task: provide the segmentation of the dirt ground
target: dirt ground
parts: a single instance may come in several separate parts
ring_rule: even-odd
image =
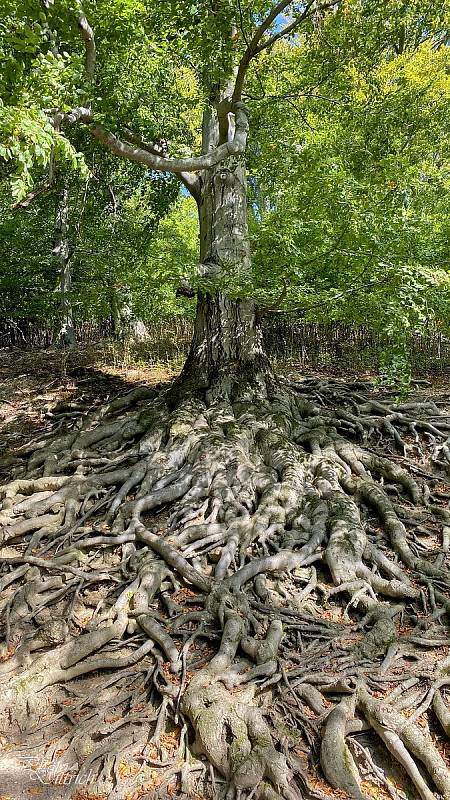
[[[0,348],[0,455],[32,438],[34,434],[48,428],[56,429],[59,412],[71,405],[76,415],[78,403],[94,408],[100,403],[129,391],[139,384],[153,385],[157,386],[173,379],[179,373],[179,366],[170,364],[147,366],[142,362],[131,362],[128,357],[112,346],[100,345],[90,345],[65,351],[54,349],[38,351],[26,351],[8,348]]]
[[[64,351],[56,348],[38,351],[29,351],[11,348],[0,348],[0,455],[28,441],[37,433],[57,426],[58,414],[70,407],[77,413],[77,404],[94,408],[99,404],[129,391],[139,384],[158,386],[173,380],[179,373],[181,364],[177,363],[152,364],[148,366],[143,359],[133,359],[133,355],[113,344],[107,343],[83,346]],[[450,381],[447,377],[426,376],[411,386],[410,399],[423,399],[432,398],[439,403],[445,404],[448,399],[450,390]],[[355,375],[350,369],[345,373],[340,363],[339,368],[327,370],[327,376],[338,377],[344,381],[351,380],[376,381],[376,376],[367,372]],[[317,373],[310,370],[302,375],[294,361],[276,363],[277,370],[288,377],[298,380],[302,377],[320,377]],[[379,388],[380,398],[394,397],[395,392]]]

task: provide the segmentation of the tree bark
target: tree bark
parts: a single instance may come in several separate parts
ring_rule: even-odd
[[[215,293],[199,293],[193,338],[187,360],[183,372],[183,376],[195,376],[199,382],[206,386],[218,378],[233,375],[237,377],[245,373],[249,377],[268,370],[268,360],[264,352],[261,331],[254,302],[248,299],[231,299],[221,292]]]
[[[225,279],[229,282],[233,275],[239,276],[250,269],[251,261],[247,214],[247,188],[244,157],[230,155],[227,159],[203,172],[201,178],[198,203],[200,230],[200,260],[199,271],[206,289],[198,293],[197,310],[192,343],[182,377],[193,376],[205,386],[222,376],[238,375],[243,372],[250,376],[269,370],[268,360],[264,352],[262,335],[255,304],[251,299],[233,298],[226,295],[222,288]],[[205,113],[203,127],[203,152],[206,153],[218,145],[220,138],[218,114],[211,110]]]
[[[111,312],[112,326],[113,338],[117,339],[121,339],[123,335],[123,326],[122,321],[120,304],[117,291],[115,287],[111,285],[110,290],[110,306]]]
[[[52,252],[56,259],[59,267],[60,318],[60,327],[58,335],[58,342],[65,346],[74,345],[76,340],[75,335],[71,297],[72,277],[70,259],[70,250],[68,237],[69,217],[68,188],[64,186],[58,194],[56,207],[55,228],[55,243]]]

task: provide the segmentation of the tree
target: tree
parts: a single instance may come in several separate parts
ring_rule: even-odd
[[[389,367],[399,379],[408,368],[408,347],[411,331],[438,324],[443,330],[443,308],[449,300],[444,228],[448,217],[446,109],[449,95],[448,48],[437,49],[426,39],[415,48],[369,63],[347,46],[345,64],[314,89],[322,64],[322,52],[313,41],[309,48],[286,48],[265,57],[270,61],[249,90],[256,101],[253,115],[257,136],[250,145],[250,171],[256,211],[252,223],[256,297],[264,305],[298,310],[307,319],[338,319],[368,326],[390,337]],[[343,50],[349,32],[344,25],[326,35]],[[270,275],[264,266],[271,260]]]
[[[305,753],[316,750],[327,783],[358,800],[386,785],[395,797],[401,797],[364,746],[345,737],[367,725],[402,766],[401,784],[411,781],[422,800],[450,794],[449,776],[438,742],[415,720],[430,707],[444,730],[449,723],[441,690],[448,679],[448,660],[437,655],[431,667],[422,649],[443,644],[439,621],[450,609],[446,595],[449,514],[438,497],[449,467],[448,417],[431,401],[391,405],[363,387],[322,381],[290,383],[274,377],[263,350],[254,301],[243,293],[226,291],[228,284],[249,286],[251,273],[245,164],[249,122],[243,95],[269,51],[289,60],[297,47],[316,73],[317,54],[307,55],[310,42],[320,55],[319,82],[358,52],[368,69],[414,50],[427,38],[438,51],[448,39],[438,10],[392,3],[200,2],[174,2],[170,4],[109,4],[78,11],[88,63],[94,61],[94,30],[100,54],[102,30],[107,42],[95,92],[106,101],[101,111],[87,103],[62,110],[68,123],[81,123],[113,154],[143,164],[150,172],[173,172],[196,199],[199,213],[200,255],[198,306],[192,347],[180,380],[160,393],[145,386],[112,400],[74,424],[69,417],[66,432],[31,442],[12,457],[13,479],[1,489],[5,541],[25,544],[23,551],[5,554],[4,587],[26,575],[27,584],[9,597],[5,649],[13,641],[19,645],[1,672],[17,670],[2,695],[2,706],[22,727],[50,688],[65,714],[61,691],[70,691],[79,676],[111,671],[84,691],[77,686],[73,727],[51,746],[96,775],[111,797],[123,797],[126,787],[112,787],[111,774],[120,780],[123,754],[139,751],[148,764],[173,768],[162,753],[165,723],[183,724],[173,770],[180,773],[182,794],[196,792],[194,752],[210,763],[205,785],[214,796],[218,773],[226,781],[226,798],[323,797]],[[160,46],[142,90],[164,117],[157,85],[162,75],[185,76],[181,91],[173,93],[178,112],[165,115],[174,139],[161,130],[147,140],[142,99],[131,92],[124,100],[127,130],[118,137],[113,119],[115,87],[110,61],[129,82],[138,72],[133,58],[146,38],[143,62]],[[442,546],[432,559],[420,540],[420,527],[428,519],[442,534]],[[50,610],[69,595],[89,620],[68,635],[65,606]],[[182,153],[181,134],[190,132],[193,150],[199,108],[202,112],[201,156]],[[264,214],[285,200],[253,179]],[[409,457],[424,452],[424,433],[435,440],[428,474]],[[413,687],[414,717],[405,719],[394,700]],[[378,448],[384,435],[399,452],[385,457]],[[197,646],[202,636],[214,644],[214,655]],[[158,124],[156,111],[147,109],[150,129]],[[361,777],[356,761],[364,764],[369,785]],[[124,43],[110,33],[117,21]],[[63,577],[42,578],[52,570]],[[156,752],[146,750],[150,735]],[[92,593],[94,582],[106,588]]]
[[[184,268],[178,265],[175,256],[182,252],[186,262],[193,257],[191,251],[196,236],[188,212],[183,213],[184,237],[172,235],[169,244],[177,252],[169,255],[167,227],[158,228],[178,197],[178,183],[167,176],[151,182],[138,165],[119,161],[95,146],[84,151],[90,174],[87,179],[80,179],[77,173],[67,172],[61,179],[68,191],[68,228],[66,242],[70,255],[72,288],[68,296],[76,325],[88,320],[96,320],[100,325],[126,302],[132,314],[144,320],[154,319],[156,313],[172,314],[176,307],[174,294]],[[55,202],[62,187],[59,182],[28,203],[12,208],[9,191],[3,191],[1,198],[0,247],[0,308],[2,318],[35,320],[47,323],[56,341],[61,325],[59,301],[59,261],[51,254],[55,246],[54,233]],[[171,218],[179,212],[174,207]]]

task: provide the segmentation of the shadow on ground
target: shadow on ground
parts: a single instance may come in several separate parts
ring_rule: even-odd
[[[36,435],[46,431],[56,430],[69,411],[73,420],[84,412],[119,395],[125,394],[140,384],[153,385],[162,385],[176,376],[178,371],[176,367],[124,363],[108,357],[99,345],[65,351],[54,349],[39,351],[23,351],[10,348],[0,349],[0,458],[4,458]]]

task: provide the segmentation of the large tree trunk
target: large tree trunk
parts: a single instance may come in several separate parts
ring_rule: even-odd
[[[144,321],[137,316],[133,310],[130,293],[128,287],[124,287],[117,289],[112,285],[110,292],[110,304],[114,338],[122,340],[132,340],[138,342],[142,342],[148,339],[148,332]]]
[[[268,369],[268,361],[264,353],[262,335],[254,302],[250,299],[232,298],[223,291],[224,281],[228,284],[236,277],[249,270],[251,263],[247,215],[247,185],[243,157],[231,157],[202,174],[199,204],[200,240],[200,262],[199,271],[207,290],[199,293],[193,339],[183,375],[195,373],[198,380],[208,384],[217,377],[245,372],[253,375]],[[218,143],[218,122],[210,116],[208,123],[204,123],[203,144],[204,152]]]
[[[123,326],[121,312],[121,306],[116,288],[112,285],[110,288],[110,305],[112,324],[112,331],[114,339],[121,339],[123,335]]]
[[[215,294],[199,293],[193,339],[184,371],[185,376],[194,372],[204,385],[208,385],[216,378],[247,373],[248,378],[268,369],[268,362],[263,349],[261,329],[258,320],[254,302],[246,299],[232,299],[219,292]]]

